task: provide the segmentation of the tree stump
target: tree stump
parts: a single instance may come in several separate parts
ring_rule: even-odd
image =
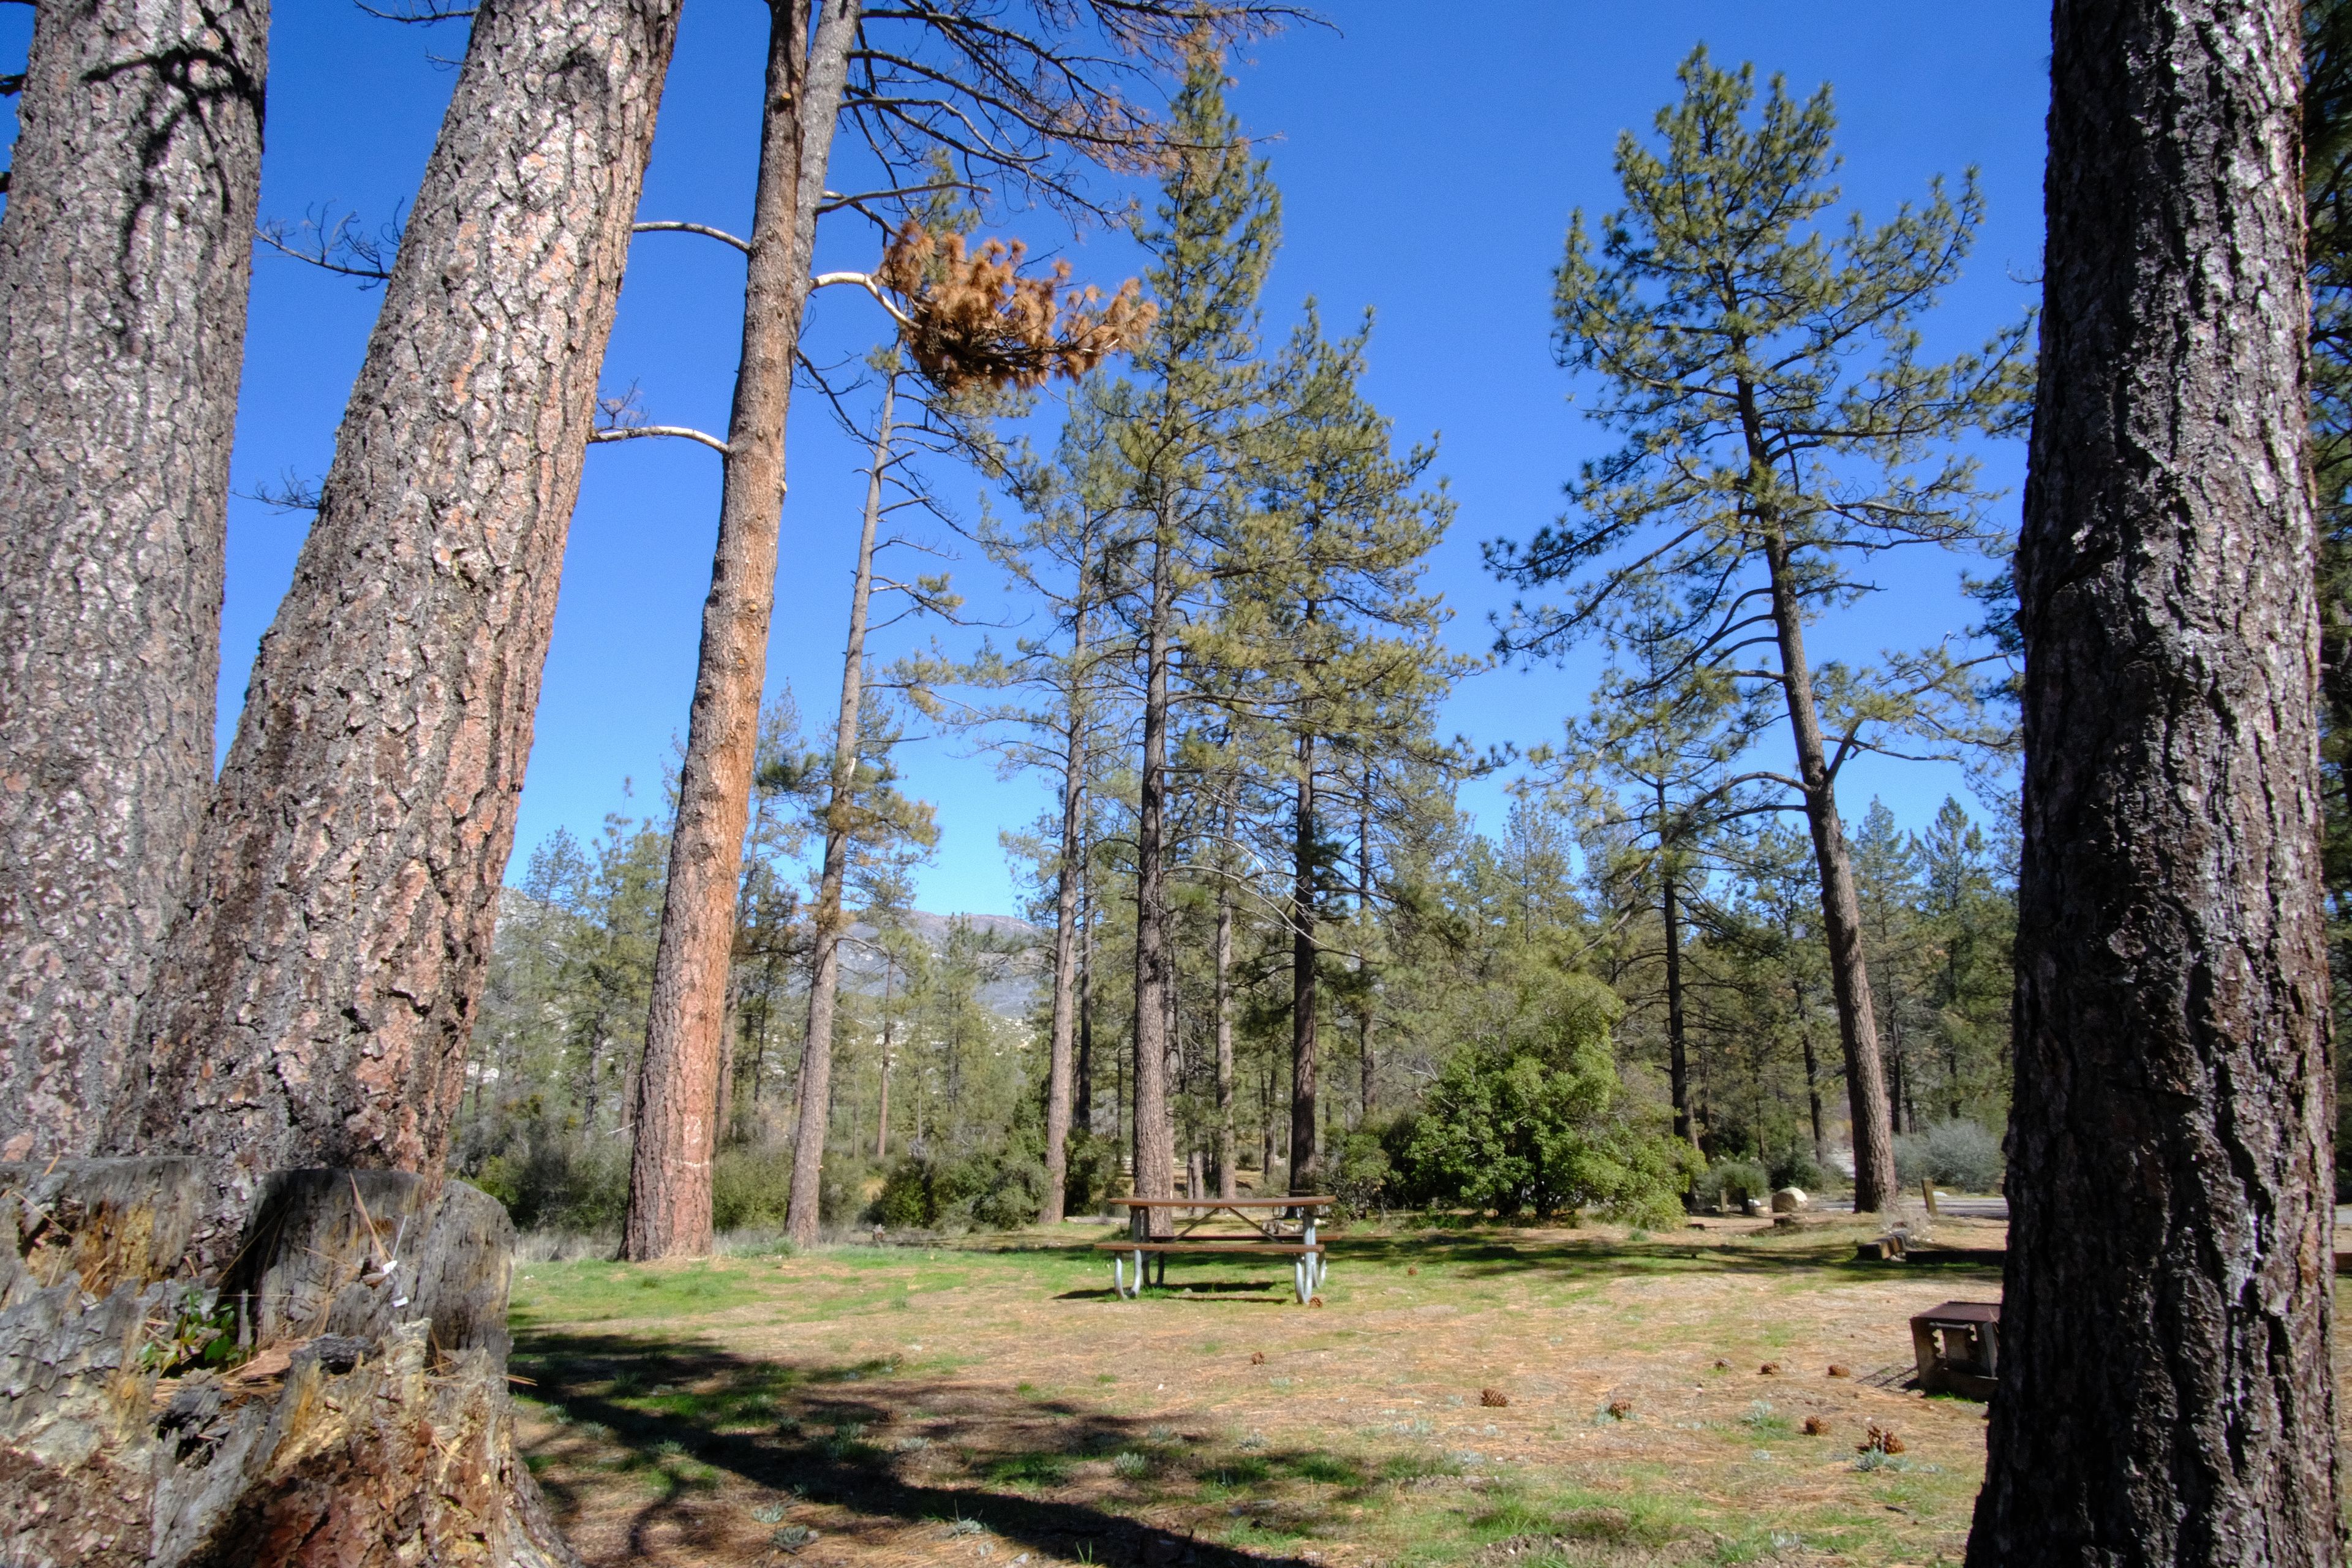
[[[471,1187],[393,1172],[282,1171],[267,1184],[236,1258],[217,1281],[195,1278],[184,1253],[211,1184],[198,1161],[129,1159],[0,1166],[0,1559],[25,1568],[241,1568],[245,1565],[473,1564],[560,1568],[574,1563],[515,1448],[506,1386],[506,1309],[512,1236],[502,1207]]]

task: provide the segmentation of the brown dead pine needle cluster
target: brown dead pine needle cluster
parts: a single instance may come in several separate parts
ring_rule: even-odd
[[[910,355],[932,383],[950,392],[982,384],[1036,387],[1056,374],[1077,380],[1110,354],[1137,346],[1156,320],[1157,306],[1140,298],[1139,281],[1129,278],[1106,300],[1097,287],[1065,290],[1070,269],[1066,261],[1057,262],[1049,276],[1021,276],[1024,245],[990,237],[974,251],[961,235],[933,236],[923,225],[909,220],[887,248],[877,279],[905,303],[901,334]]]

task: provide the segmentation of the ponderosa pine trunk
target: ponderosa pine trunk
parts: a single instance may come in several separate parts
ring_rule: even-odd
[[[1067,701],[1062,821],[1056,885],[1053,992],[1045,1128],[1045,1192],[1040,1214],[1041,1224],[1058,1225],[1065,1216],[1068,1137],[1072,1112],[1079,874],[1082,862],[1087,760],[1083,662],[1087,656],[1087,552],[1082,544],[1076,573],[1070,663],[1073,673]]]
[[[1857,1214],[1886,1209],[1898,1192],[1893,1152],[1891,1109],[1861,935],[1861,920],[1849,847],[1845,840],[1814,699],[1790,547],[1776,531],[1766,537],[1772,610],[1781,663],[1781,679],[1795,743],[1805,812],[1816,853],[1824,936],[1846,1069],[1854,1164],[1853,1205]]]
[[[814,1247],[818,1239],[823,1158],[830,1123],[832,1047],[839,985],[841,948],[849,923],[844,919],[844,889],[855,815],[866,640],[875,550],[892,437],[896,378],[886,378],[857,551],[826,815],[826,838],[813,921],[813,968],[799,1083],[793,1184],[787,1211],[786,1237],[797,1247]],[[887,1100],[877,1151],[887,1140]]]
[[[1670,1094],[1675,1138],[1698,1147],[1696,1125],[1691,1110],[1689,1072],[1682,958],[1682,922],[1675,872],[1669,858],[1662,854],[1660,864],[1661,912],[1664,936],[1664,973],[1669,1044]]]
[[[1238,1197],[1235,1143],[1232,965],[1234,913],[1231,879],[1219,878],[1214,942],[1214,1061],[1217,1117],[1215,1160],[1219,1175],[1219,1196],[1228,1199]],[[1228,812],[1226,832],[1231,837],[1231,817]]]
[[[1092,978],[1094,957],[1094,930],[1087,862],[1091,859],[1092,845],[1082,846],[1079,923],[1080,943],[1077,975],[1076,1060],[1072,1115],[1073,1128],[1089,1133],[1093,1132],[1094,1061]]]
[[[1317,868],[1316,736],[1309,731],[1298,736],[1294,827],[1292,1091],[1290,1111],[1289,1192],[1296,1195],[1314,1194],[1320,1176],[1318,1119],[1318,956]]]
[[[484,0],[415,204],[293,580],[257,657],[245,708],[203,832],[187,915],[171,935],[142,1027],[152,1053],[141,1114],[118,1118],[121,1141],[147,1152],[188,1152],[213,1162],[219,1186],[194,1247],[202,1259],[234,1243],[264,1175],[288,1166],[388,1168],[439,1178],[492,935],[601,367],[677,22],[677,0]]]
[[[1373,984],[1366,957],[1360,952],[1355,961],[1361,993],[1358,1012],[1360,1117],[1362,1125],[1369,1125],[1376,1115],[1377,1073],[1372,1042],[1376,1010]],[[1367,947],[1371,928],[1369,916],[1369,897],[1372,880],[1372,858],[1369,835],[1369,813],[1372,784],[1369,765],[1363,778],[1363,792],[1359,800],[1359,847],[1357,914]]]
[[[1135,1046],[1132,1127],[1133,1194],[1141,1197],[1174,1196],[1174,1146],[1168,1090],[1169,1015],[1174,966],[1170,944],[1165,836],[1168,783],[1169,672],[1174,599],[1171,526],[1163,523],[1155,545],[1145,639],[1146,671],[1136,840],[1137,924],[1134,1027]],[[1153,1215],[1155,1226],[1168,1223],[1162,1215]]]
[[[2315,527],[2305,468],[2305,279],[2297,131],[2299,15],[2294,0],[2059,0],[2054,15],[2040,379],[2016,570],[2024,643],[2022,827],[2008,1181],[2011,1218],[1997,1398],[1967,1561],[1980,1567],[2145,1563],[2316,1568],[2342,1561],[2332,1339],[2332,1089],[2316,774]]]
[[[1829,1158],[1818,1058],[1811,1026],[1804,1021],[1805,995],[1803,987],[1792,985],[1792,998],[1799,1019],[1799,1033],[1806,1080],[1811,1130],[1815,1163],[1826,1169]]]
[[[121,1082],[139,1055],[137,1020],[168,925],[184,900],[212,781],[227,491],[260,167],[269,0],[45,0],[36,10],[0,239],[0,1160],[72,1158],[100,1147]]]
[[[715,1143],[712,1109],[736,900],[756,755],[784,490],[786,422],[826,167],[860,8],[859,0],[770,0],[771,27],[752,230],[749,237],[741,351],[728,434],[713,577],[706,604],[650,996],[624,1250],[633,1259],[705,1255],[711,1245],[710,1167]]]

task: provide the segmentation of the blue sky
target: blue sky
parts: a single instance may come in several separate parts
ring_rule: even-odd
[[[1570,209],[1615,205],[1610,152],[1620,129],[1646,130],[1692,45],[1787,76],[1793,91],[1835,85],[1847,199],[1874,217],[1923,193],[1928,175],[1978,166],[1990,211],[1970,271],[1929,327],[1938,346],[1971,346],[2025,307],[2038,267],[2048,23],[2047,0],[1977,0],[1968,6],[1657,0],[1645,3],[1339,0],[1332,30],[1301,29],[1234,61],[1231,103],[1270,157],[1285,201],[1285,242],[1265,297],[1275,331],[1313,294],[1335,327],[1378,310],[1367,389],[1406,440],[1435,434],[1460,515],[1430,574],[1454,609],[1454,641],[1483,650],[1507,595],[1480,567],[1480,541],[1526,534],[1559,511],[1560,482],[1607,439],[1578,417],[1548,346],[1549,276]],[[612,809],[649,809],[685,719],[717,509],[716,457],[683,443],[643,441],[593,450],[571,541],[514,862],[559,826],[587,836]],[[429,153],[463,34],[373,22],[343,0],[279,0],[272,44],[263,213],[291,219],[325,202],[374,225],[397,212]],[[234,475],[238,489],[323,471],[378,297],[267,253],[257,258]],[[747,225],[766,7],[748,0],[691,0],[664,104],[643,215]],[[723,426],[737,343],[740,261],[708,240],[654,235],[638,238],[605,370],[607,385],[635,384],[660,421]],[[793,426],[770,680],[820,714],[835,698],[859,490],[857,459],[814,397],[802,397]],[[1016,897],[996,836],[1034,817],[1047,797],[1039,780],[999,780],[990,762],[929,741],[901,754],[908,785],[938,805],[943,841],[918,887],[929,910],[1010,911]],[[233,501],[219,734],[226,743],[257,642],[289,577],[305,519]],[[1866,658],[1883,645],[1917,645],[1970,624],[1954,559],[1923,554],[1887,564],[1883,593],[1812,634],[1817,656]],[[1480,743],[1549,741],[1590,691],[1594,667],[1580,658],[1561,668],[1497,670],[1464,684],[1444,720]],[[1850,819],[1876,794],[1914,827],[1961,781],[1948,768],[1861,762],[1843,789]],[[1061,247],[1082,277],[1112,282],[1141,268],[1131,246],[1101,232],[1075,239],[1032,215],[1013,221],[1037,248]],[[813,306],[811,347],[824,354],[858,352],[881,330],[871,302],[832,289]],[[986,563],[966,559],[957,581],[982,616],[1013,615]],[[822,265],[869,264],[870,235],[845,217],[823,239]],[[2011,519],[2023,454],[2014,444],[1986,454]],[[1486,825],[1500,824],[1498,781],[1465,795]],[[25,13],[6,6],[0,47],[21,58]]]

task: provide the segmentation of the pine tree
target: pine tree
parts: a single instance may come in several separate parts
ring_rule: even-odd
[[[1835,783],[1844,761],[1893,735],[1948,747],[1970,741],[1966,664],[1943,647],[1894,658],[1876,671],[1813,667],[1804,646],[1807,625],[1869,586],[1853,574],[1858,562],[1901,545],[2000,547],[1972,461],[1955,444],[1970,431],[2006,429],[2018,407],[2022,328],[1998,336],[1981,354],[1922,363],[1916,321],[1958,273],[1981,213],[1972,179],[1954,199],[1937,183],[1926,205],[1831,238],[1821,218],[1836,198],[1828,89],[1800,106],[1774,80],[1752,125],[1753,70],[1719,71],[1700,48],[1679,69],[1685,95],[1657,117],[1662,153],[1623,135],[1615,160],[1628,205],[1602,219],[1598,255],[1578,215],[1557,279],[1558,348],[1564,364],[1592,374],[1602,389],[1593,416],[1629,437],[1620,453],[1589,465],[1570,492],[1582,515],[1489,553],[1496,571],[1523,588],[1569,582],[1571,597],[1560,606],[1520,606],[1504,645],[1538,658],[1639,606],[1673,601],[1693,657],[1769,688],[1785,706],[1797,760],[1787,785],[1802,799],[1814,840],[1853,1110],[1858,1207],[1883,1208],[1895,1187],[1885,1076]]]
[[[92,1153],[104,1140],[118,1094],[140,1079],[137,1012],[149,998],[164,931],[184,902],[213,773],[226,500],[261,160],[268,0],[201,5],[82,0],[40,5],[22,79],[0,245],[0,1158],[47,1160]]]
[[[1465,666],[1437,641],[1447,612],[1418,584],[1425,560],[1450,521],[1451,505],[1441,490],[1423,488],[1435,451],[1423,446],[1395,455],[1389,425],[1359,391],[1368,331],[1336,344],[1323,338],[1313,307],[1273,370],[1266,415],[1251,426],[1241,473],[1250,503],[1235,510],[1210,565],[1220,591],[1216,615],[1193,637],[1187,653],[1213,675],[1214,700],[1279,737],[1292,779],[1287,839],[1292,984],[1291,1188],[1296,1194],[1320,1191],[1319,1095],[1323,925],[1348,880],[1339,845],[1350,812],[1334,818],[1322,799],[1326,775],[1346,776],[1348,760],[1367,785],[1373,759],[1436,758],[1444,752],[1430,734],[1435,701]]]
[[[2288,0],[2065,0],[2053,13],[2043,337],[2016,573],[2025,661],[2013,1094],[2006,1188],[2011,1210],[1999,1375],[1968,1562],[1982,1568],[2111,1563],[2334,1564],[2344,1543],[2333,1334],[2330,1069],[2317,777],[2315,527],[2307,479],[2297,7]]]
[[[1759,777],[1739,768],[1769,715],[1755,698],[1741,699],[1729,679],[1691,662],[1687,644],[1657,634],[1654,621],[1632,626],[1616,639],[1619,657],[1604,674],[1587,721],[1570,726],[1559,765],[1570,771],[1563,782],[1586,797],[1576,805],[1590,825],[1587,860],[1600,862],[1601,879],[1616,887],[1619,908],[1637,899],[1654,907],[1675,1133],[1698,1148],[1701,1135],[1693,1100],[1685,963],[1692,901],[1706,883],[1727,829],[1769,805],[1759,800]],[[1540,769],[1553,759],[1540,752],[1531,759]]]
[[[1223,515],[1240,427],[1258,404],[1257,299],[1278,232],[1278,197],[1224,103],[1222,58],[1204,48],[1195,54],[1170,113],[1171,163],[1152,219],[1139,236],[1155,258],[1147,279],[1160,309],[1153,331],[1134,354],[1134,377],[1105,385],[1101,403],[1119,463],[1130,526],[1118,544],[1123,614],[1140,687],[1134,861],[1136,911],[1131,1131],[1135,1191],[1139,1196],[1173,1195],[1174,1140],[1166,1069],[1170,997],[1175,980],[1170,908],[1171,679],[1182,631],[1181,605],[1199,593],[1206,538]]]
[[[200,1224],[196,1256],[220,1261],[232,1251],[266,1173],[303,1165],[442,1172],[511,839],[571,515],[677,14],[668,0],[484,0],[408,223],[292,583],[262,647],[201,839],[188,912],[169,938],[142,1030],[152,1045],[142,1107],[117,1121],[121,1147],[203,1156],[218,1173],[218,1196]]]

